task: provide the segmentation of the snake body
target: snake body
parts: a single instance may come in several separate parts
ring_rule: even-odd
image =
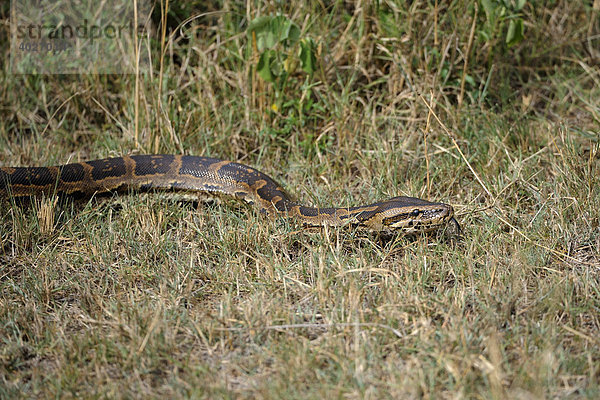
[[[458,227],[452,206],[411,197],[402,196],[364,206],[320,208],[303,206],[291,200],[282,187],[266,174],[243,164],[213,158],[178,155],[133,155],[47,167],[0,167],[0,197],[25,197],[56,194],[82,198],[88,198],[98,194],[131,191],[171,190],[230,196],[256,205],[262,213],[274,216],[279,215],[299,220],[305,227],[336,226],[349,226],[383,232],[397,232],[410,233],[434,231],[451,221]]]

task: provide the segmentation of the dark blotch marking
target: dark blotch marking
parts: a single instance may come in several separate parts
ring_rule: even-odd
[[[231,180],[244,183],[250,186],[259,186],[259,181],[264,180],[266,184],[265,188],[271,185],[275,188],[277,185],[267,176],[259,171],[247,166],[232,162],[222,165],[221,165],[219,169],[214,172],[225,181]],[[213,160],[219,163],[220,160]]]
[[[82,164],[68,164],[61,167],[59,167],[60,171],[60,177],[61,181],[66,182],[79,182],[83,180],[85,175],[85,170]]]
[[[135,161],[135,174],[138,176],[151,175],[164,174],[168,173],[173,162],[176,156],[170,155],[153,156],[143,155],[140,156],[134,156],[130,157]]]
[[[43,186],[56,183],[56,178],[49,168],[43,167],[21,167],[15,169],[14,173],[8,175],[8,182],[13,185],[18,184],[41,186]]]
[[[408,219],[409,215],[409,213],[401,213],[403,214],[399,214],[392,217],[384,218],[382,222],[384,225],[388,225],[392,224],[401,220]]]
[[[105,178],[114,177],[120,177],[126,175],[126,169],[125,160],[122,158],[111,158],[109,159],[105,159],[85,162],[92,167],[92,178],[95,180],[101,180]]]
[[[333,208],[320,208],[310,207],[300,206],[299,209],[301,214],[308,217],[314,217],[320,215],[328,215],[330,216],[335,214],[337,209]],[[345,219],[345,216],[342,216],[341,219]]]
[[[183,156],[181,159],[181,167],[179,171],[180,175],[187,175],[204,178],[212,178],[213,172],[226,188],[219,186],[203,185],[203,190],[210,192],[223,192],[231,186],[237,186],[236,183],[255,188],[258,196],[263,199],[273,202],[274,207],[279,211],[285,211],[293,206],[286,193],[280,189],[278,184],[265,174],[253,168],[234,162],[230,162],[223,164],[217,169],[215,169],[215,164],[225,161],[220,159],[191,156]],[[238,190],[234,193],[236,197],[249,200],[246,193]],[[273,201],[278,195],[282,200],[277,202]]]
[[[379,209],[374,209],[376,210],[367,210],[359,213],[355,215],[356,220],[360,222],[363,222],[373,217],[376,213],[380,211]]]
[[[397,196],[399,197],[394,197],[386,201],[390,206],[397,207],[413,206],[418,205],[429,206],[439,204],[443,204],[441,203],[432,202],[422,199],[413,197],[401,196]]]
[[[300,214],[306,216],[310,217],[314,217],[318,215],[318,209],[316,208],[308,207],[304,206],[300,206],[299,208]]]
[[[256,191],[256,192],[260,198],[271,202],[275,207],[279,211],[286,211],[293,206],[285,193],[278,189],[278,185],[267,177],[262,175],[262,179],[266,178],[268,179],[267,184]],[[275,201],[275,197],[279,197],[279,200]]]
[[[345,208],[343,209],[349,213],[339,216],[340,220],[345,220],[354,218],[358,221],[362,222],[372,217],[378,210],[360,210],[366,207],[372,207],[372,204],[367,206],[361,206],[355,207]]]
[[[195,156],[181,156],[181,166],[178,174],[185,175],[189,175],[197,177],[205,177],[210,166],[215,163],[222,161],[214,158],[201,157]]]
[[[0,190],[7,190],[9,186],[9,174],[0,169]]]

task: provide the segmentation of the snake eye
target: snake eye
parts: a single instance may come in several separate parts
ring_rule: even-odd
[[[417,209],[415,209],[411,211],[410,215],[414,217],[418,216],[420,213],[421,212]]]

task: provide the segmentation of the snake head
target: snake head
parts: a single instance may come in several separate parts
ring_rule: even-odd
[[[401,196],[373,204],[377,206],[373,211],[359,217],[363,225],[371,229],[387,232],[394,233],[414,234],[422,232],[429,232],[440,228],[452,220],[458,228],[458,224],[453,217],[454,211],[452,206],[444,203],[435,203],[416,198]]]

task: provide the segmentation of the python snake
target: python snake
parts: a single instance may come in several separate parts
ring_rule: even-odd
[[[0,167],[0,197],[29,197],[39,195],[64,195],[80,198],[88,198],[98,194],[132,191],[149,191],[157,189],[230,196],[257,205],[261,212],[270,215],[279,215],[297,219],[306,227],[337,226],[349,226],[387,233],[403,233],[407,234],[437,230],[451,221],[460,230],[451,205],[402,196],[364,206],[325,208],[303,206],[291,200],[282,187],[264,173],[242,164],[213,158],[178,155],[133,155],[47,167]]]

